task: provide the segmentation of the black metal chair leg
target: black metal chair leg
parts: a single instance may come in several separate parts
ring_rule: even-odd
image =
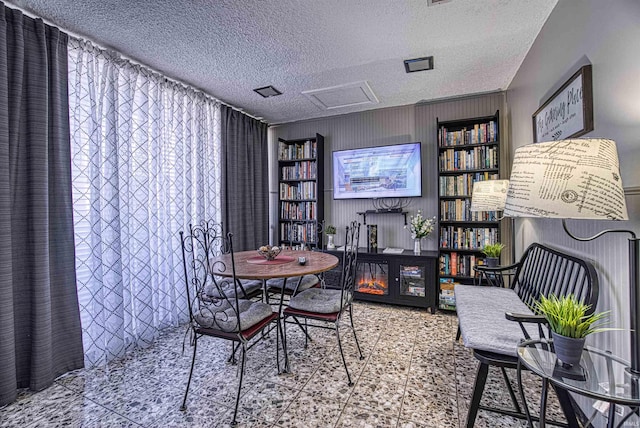
[[[532,418],[527,405],[522,382],[522,368],[520,360],[518,360],[517,371],[517,379],[520,395],[527,419],[527,421],[529,428],[533,428]]]
[[[353,306],[349,306],[349,314],[351,327],[354,337],[357,347],[360,356],[360,360],[363,360],[364,358],[363,354],[361,350],[357,336],[355,327],[353,322],[352,307]]]
[[[554,387],[560,406],[567,420],[569,428],[579,428],[580,426],[578,423],[576,414],[571,402],[571,400],[567,391],[563,389]]]
[[[303,330],[305,334],[305,346],[304,344],[305,350],[308,346],[308,341],[312,340],[308,333],[308,321],[305,317],[305,325],[303,329]],[[302,328],[297,319],[296,317],[296,321],[300,326]]]
[[[246,348],[245,344],[242,344],[241,361],[240,373],[240,377],[238,385],[238,389],[236,399],[234,412],[232,421],[230,426],[237,426],[237,419],[236,421],[237,416],[241,391],[244,374],[244,370],[246,357]]]
[[[284,355],[285,360],[283,372],[287,373],[290,369],[289,365],[288,354],[286,334],[286,321],[284,318],[277,320],[279,330],[282,337],[282,344]],[[280,374],[280,368],[278,364],[278,374]]]
[[[545,428],[546,424],[546,410],[547,404],[548,386],[548,382],[546,378],[543,378],[542,383],[542,390],[540,402],[539,428]]]
[[[338,345],[341,356],[345,369],[348,379],[348,385],[349,387],[353,386],[353,385],[347,365],[343,350],[341,343],[341,339],[340,337],[338,325],[336,323],[335,328],[335,330],[338,342]]]
[[[466,428],[473,428],[475,423],[480,404],[481,399],[485,386],[489,368],[487,364],[480,363],[478,369],[476,376],[474,388],[467,417]]]
[[[190,370],[186,389],[182,404],[180,408],[181,411],[186,411],[186,402],[192,378],[195,361],[197,346],[197,333],[194,337],[193,352],[191,366]]]
[[[308,333],[307,325],[307,321],[305,318],[305,326],[302,326],[298,319],[294,315],[294,320],[300,329],[305,335],[305,349],[307,346],[307,341],[312,341],[310,342],[314,341]]]
[[[511,384],[507,375],[505,367],[501,367],[502,374],[510,396],[512,401],[514,405],[515,411],[518,413],[522,413],[520,406],[517,400]]]
[[[231,349],[232,351],[230,356],[227,361],[233,365],[236,365],[237,363],[237,359],[236,361],[235,355],[238,349],[239,345],[234,342],[231,342]]]
[[[280,368],[279,351],[280,343],[279,345],[280,338],[282,334],[280,322],[280,318],[279,317],[275,320],[277,325],[276,336],[276,355],[277,369],[277,373],[280,374]],[[286,350],[283,342],[283,350],[286,352]],[[286,359],[286,354],[285,355],[285,361]]]

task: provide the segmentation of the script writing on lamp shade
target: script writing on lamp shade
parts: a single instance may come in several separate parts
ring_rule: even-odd
[[[534,217],[627,220],[628,216],[620,174],[618,157],[615,142],[607,139],[570,139],[524,146],[516,149],[504,214],[511,217]]]

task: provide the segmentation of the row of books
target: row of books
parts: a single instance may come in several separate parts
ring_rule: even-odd
[[[466,144],[478,144],[494,142],[498,141],[498,133],[496,121],[489,121],[491,122],[480,124],[475,124],[473,129],[462,128],[462,130],[454,131],[450,131],[445,127],[440,127],[438,138],[440,147],[465,145]]]
[[[285,166],[281,168],[281,179],[284,180],[311,179],[315,179],[317,172],[317,163],[314,161],[303,161],[297,162],[291,166]]]
[[[456,252],[449,253],[443,253],[440,255],[439,262],[440,266],[439,271],[441,275],[464,276],[474,276],[475,274],[474,267],[478,265],[484,265],[485,261],[484,257],[473,255],[460,254]]]
[[[470,211],[471,205],[471,199],[441,200],[440,205],[440,221],[497,221],[497,213],[494,211],[486,211],[472,212]]]
[[[440,196],[470,196],[472,193],[474,181],[496,180],[500,178],[498,173],[480,172],[478,173],[464,173],[454,176],[440,176],[439,178]]]
[[[280,235],[282,240],[288,242],[302,242],[314,244],[316,241],[316,228],[315,223],[300,224],[280,223],[281,231]]]
[[[456,310],[455,300],[454,289],[458,283],[451,278],[440,278],[439,308],[447,310]]]
[[[279,153],[278,160],[289,160],[304,159],[315,158],[317,155],[317,145],[316,141],[312,140],[308,140],[303,143],[287,144],[280,142],[279,145]]]
[[[316,182],[301,182],[296,184],[280,183],[280,200],[291,200],[312,199],[316,199]]]
[[[498,151],[497,147],[481,146],[468,150],[462,150],[448,149],[442,152],[439,157],[439,166],[441,171],[451,171],[475,169],[498,168]]]
[[[282,202],[281,207],[280,218],[286,220],[314,220],[316,217],[317,206],[316,202]]]
[[[454,249],[479,250],[487,245],[496,243],[498,236],[498,228],[492,228],[457,227],[452,226],[440,226],[440,247]]]

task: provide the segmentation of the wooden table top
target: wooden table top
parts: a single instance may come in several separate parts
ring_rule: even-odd
[[[304,251],[291,251],[287,250],[281,252],[280,255],[292,257],[293,261],[281,264],[257,264],[249,263],[248,260],[254,258],[258,255],[257,251],[247,251],[234,253],[236,277],[243,279],[267,279],[300,276],[308,274],[315,274],[330,270],[338,265],[339,260],[336,256],[322,252]],[[213,260],[213,273],[222,276],[231,276],[230,255],[224,255]],[[301,256],[305,257],[306,261],[305,265],[300,265],[297,258]]]

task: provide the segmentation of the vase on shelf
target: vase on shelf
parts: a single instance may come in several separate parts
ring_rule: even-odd
[[[421,254],[421,238],[415,238],[414,241],[414,254],[419,255]]]
[[[327,249],[334,249],[336,248],[334,242],[334,234],[327,234],[328,240],[327,245]]]

